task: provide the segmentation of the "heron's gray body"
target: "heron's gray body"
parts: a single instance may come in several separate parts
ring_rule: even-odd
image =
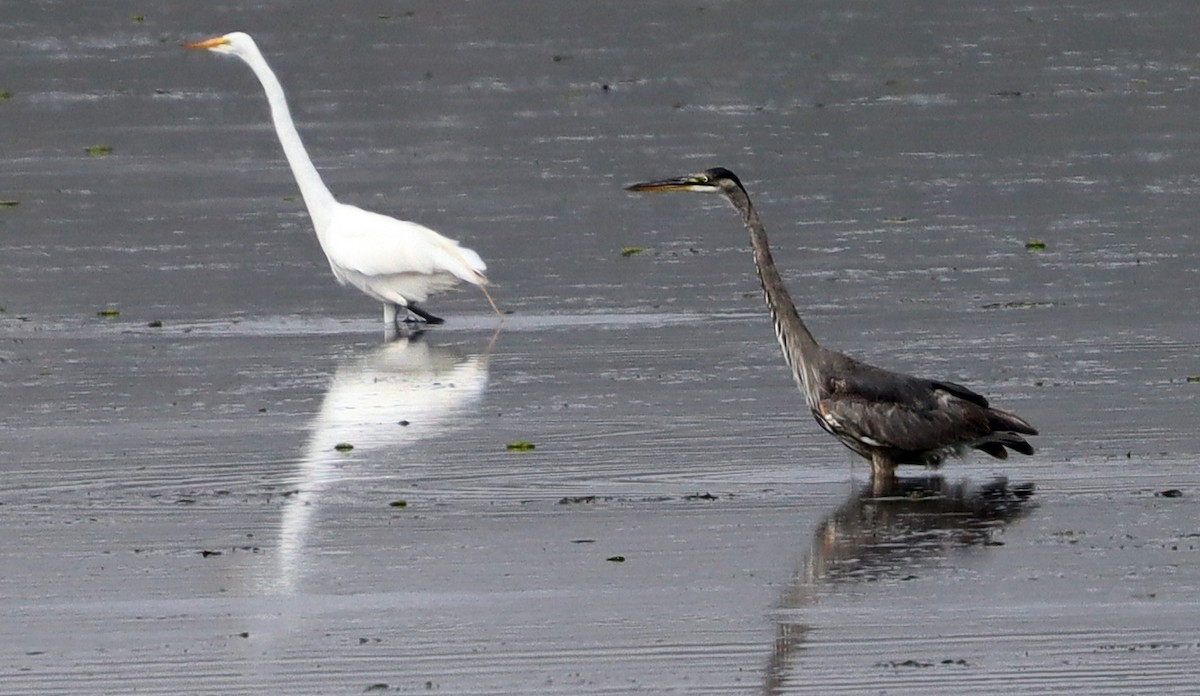
[[[963,386],[947,381],[924,379],[875,367],[819,345],[803,322],[772,258],[765,230],[743,186],[733,173],[721,167],[694,176],[635,184],[629,190],[683,190],[722,193],[739,213],[750,236],[755,264],[782,353],[817,422],[845,446],[872,462],[873,474],[892,476],[897,465],[939,466],[948,456],[961,454],[972,447],[1000,459],[1007,458],[1008,449],[1029,455],[1034,450],[1021,435],[1037,435],[1036,428],[1016,415],[990,406],[986,398]]]
[[[999,458],[1007,458],[1006,447],[1031,455],[1032,447],[1016,433],[1036,434],[1028,423],[1008,412],[990,407],[985,397],[952,382],[930,380],[888,371],[862,363],[840,353],[826,350],[826,365],[813,389],[814,401],[809,405],[819,425],[853,451],[868,459],[890,461],[893,465],[912,465],[939,466],[947,456],[960,455],[970,448],[979,449]]]

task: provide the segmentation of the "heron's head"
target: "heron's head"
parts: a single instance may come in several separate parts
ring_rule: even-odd
[[[251,53],[255,50],[256,46],[252,38],[247,34],[240,32],[234,32],[228,34],[184,45],[185,48],[194,49],[204,49],[218,53],[243,56]]]
[[[729,193],[736,189],[742,189],[741,182],[733,172],[722,167],[716,167],[694,175],[638,183],[627,186],[626,190],[635,192],[650,191],[684,191],[714,193]]]

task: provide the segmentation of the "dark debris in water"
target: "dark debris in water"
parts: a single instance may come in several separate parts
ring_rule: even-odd
[[[561,505],[588,503],[594,503],[597,501],[597,497],[593,495],[589,495],[585,496],[567,496],[562,498],[557,502]],[[601,500],[612,500],[612,497],[606,497]]]
[[[1120,644],[1107,644],[1098,646],[1098,650],[1103,651],[1139,652],[1146,651],[1160,651],[1164,650],[1179,651],[1195,651],[1200,648],[1200,642],[1188,641],[1155,641],[1151,642]]]
[[[386,14],[378,14],[376,18],[381,21],[388,21],[397,18],[413,18],[417,13],[413,10],[409,10],[398,15]]]
[[[626,503],[644,503],[665,502],[677,500],[682,501],[712,501],[719,500],[721,496],[705,492],[701,493],[689,494],[680,497],[668,496],[652,496],[636,497],[588,495],[576,496],[565,496],[559,499],[558,504],[562,505],[577,504],[592,504],[605,502]]]
[[[1009,309],[1029,309],[1053,307],[1058,303],[1050,302],[1026,300],[1019,300],[1000,303],[991,303],[980,306],[986,310]]]
[[[1155,493],[1156,497],[1172,498],[1176,498],[1183,497],[1183,492],[1179,489],[1172,488],[1160,491]]]
[[[626,558],[622,555],[609,556],[611,557],[606,558],[606,561],[617,563],[622,563],[626,561]]]
[[[507,444],[505,448],[509,451],[526,452],[534,450],[536,446],[534,443],[526,441],[515,441]]]
[[[874,666],[894,669],[909,668],[930,668],[938,666],[957,666],[966,667],[971,665],[964,659],[952,659],[948,658],[935,662],[928,662],[911,659],[900,661],[889,661],[876,663]]]

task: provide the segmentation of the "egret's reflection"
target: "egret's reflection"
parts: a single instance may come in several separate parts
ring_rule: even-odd
[[[818,525],[808,552],[780,601],[774,649],[768,667],[764,693],[775,695],[785,690],[793,656],[804,641],[809,628],[797,615],[797,610],[816,601],[823,591],[828,592],[843,584],[904,578],[922,563],[941,559],[949,550],[992,545],[997,532],[1032,509],[1033,484],[1009,485],[1007,479],[997,478],[981,484],[964,481],[949,484],[940,475],[891,481],[852,492],[848,499]]]
[[[418,333],[400,336],[367,354],[347,359],[337,367],[319,412],[313,422],[298,477],[297,491],[283,509],[280,537],[280,571],[276,582],[280,591],[295,590],[299,566],[315,510],[334,484],[374,474],[358,467],[385,452],[390,462],[403,458],[405,446],[422,439],[443,435],[477,406],[487,386],[487,353],[463,357],[448,349],[431,344],[428,336]],[[350,452],[343,451],[346,444],[354,446]]]

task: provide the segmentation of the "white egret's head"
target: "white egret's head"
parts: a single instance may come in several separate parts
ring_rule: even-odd
[[[193,43],[185,44],[185,48],[194,49],[204,49],[223,54],[230,54],[242,56],[252,53],[257,46],[249,35],[242,32],[234,32],[228,34]]]

